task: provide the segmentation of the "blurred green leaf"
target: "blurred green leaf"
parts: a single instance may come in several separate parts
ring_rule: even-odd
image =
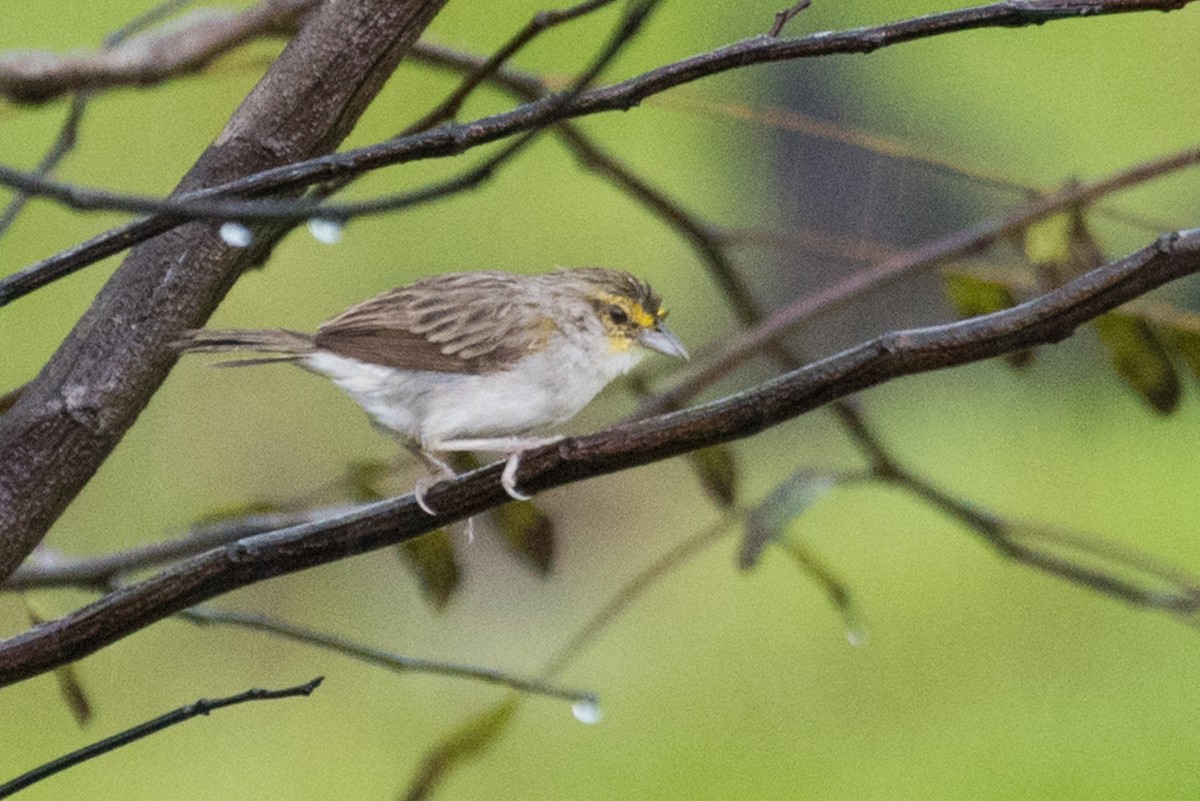
[[[1121,307],[1121,311],[1137,316],[1146,322],[1157,339],[1168,351],[1182,359],[1195,378],[1200,380],[1200,315],[1184,310],[1165,302],[1143,298],[1126,304]]]
[[[1071,237],[1072,221],[1070,213],[1063,212],[1050,217],[1025,229],[1022,241],[1022,251],[1026,259],[1032,264],[1042,267],[1048,266],[1056,268],[1067,263],[1071,257]]]
[[[518,697],[512,696],[471,719],[445,737],[427,752],[415,777],[401,797],[407,801],[416,801],[429,797],[443,778],[468,760],[481,756],[489,749],[510,724],[518,705]]]
[[[961,317],[969,318],[988,314],[1015,306],[1018,302],[1010,285],[994,277],[985,277],[973,272],[945,271],[944,276],[944,288],[949,301]]]
[[[194,521],[194,525],[200,526],[242,519],[254,516],[279,513],[285,510],[281,505],[270,501],[255,500],[243,503],[229,505],[212,510],[203,514]]]
[[[380,481],[395,469],[390,461],[375,459],[363,459],[351,463],[347,466],[344,477],[346,489],[349,500],[356,502],[368,503],[384,499],[388,494],[379,488]]]
[[[781,538],[789,524],[801,515],[836,486],[837,479],[831,476],[815,474],[807,469],[801,469],[780,484],[757,506],[751,510],[746,521],[746,531],[742,541],[738,562],[741,569],[746,570],[756,565],[766,545]]]
[[[1177,408],[1180,396],[1180,385],[1178,375],[1166,351],[1143,319],[1122,311],[1114,311],[1099,317],[1092,323],[1118,375],[1155,411],[1162,414],[1169,414]]]
[[[456,557],[449,533],[444,529],[438,529],[402,543],[397,549],[398,553],[416,576],[426,600],[437,611],[443,611],[461,584],[462,572]]]
[[[53,670],[61,697],[79,726],[85,726],[92,718],[92,706],[84,690],[74,663],[68,663]],[[22,595],[27,617],[31,625],[35,626],[44,623],[47,617],[37,610],[28,596]]]
[[[533,502],[512,502],[504,505],[494,510],[491,515],[495,525],[508,549],[543,577],[552,570],[556,548],[556,532],[553,520]]]
[[[1030,292],[1035,289],[1024,269],[986,269],[973,266],[969,268],[952,268],[943,271],[943,285],[947,298],[961,318],[969,318],[988,314],[1015,306],[1020,302],[1019,296]],[[1011,366],[1019,368],[1027,366],[1032,362],[1036,351],[1032,348],[1006,354],[1004,358]]]
[[[1023,251],[1028,261],[1035,267],[1044,286],[1054,288],[1102,264],[1107,260],[1099,243],[1087,222],[1085,206],[1076,206],[1027,229],[1023,240]]]
[[[726,445],[716,445],[691,452],[688,457],[690,463],[707,495],[722,508],[730,508],[736,501],[739,477],[737,463],[732,448]]]

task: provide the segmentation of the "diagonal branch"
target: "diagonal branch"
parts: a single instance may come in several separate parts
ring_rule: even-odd
[[[113,751],[170,727],[199,716],[208,716],[211,712],[231,706],[249,702],[297,697],[308,697],[323,681],[323,677],[318,677],[303,684],[277,690],[253,689],[228,697],[213,699],[202,699],[67,754],[0,785],[0,798],[6,798],[34,784],[86,761]]]
[[[295,34],[302,16],[317,6],[317,0],[264,0],[251,8],[238,12],[215,9],[198,11],[168,27],[141,34],[92,53],[62,55],[33,51],[8,53],[0,56],[0,96],[14,103],[43,103],[67,93],[156,84],[180,75],[198,71],[226,52],[255,38]]]
[[[899,377],[951,367],[1065,339],[1082,323],[1172,280],[1200,272],[1200,229],[1167,235],[1135,254],[1091,271],[1056,290],[1008,310],[960,322],[887,334],[741,393],[685,411],[668,414],[528,452],[521,464],[518,483],[527,491],[540,491],[672,457],[697,448],[747,437],[846,396]],[[374,504],[339,518],[254,536],[195,557],[143,581],[118,589],[84,608],[0,643],[0,685],[10,684],[80,658],[172,614],[236,588],[400,542],[455,521],[476,515],[509,500],[499,481],[502,465],[494,464],[429,489],[428,500],[434,509],[454,510],[434,517],[422,512],[411,495]]]
[[[37,379],[30,383],[14,406],[0,418],[0,575],[7,576],[27,555],[117,444],[166,376],[176,357],[168,345],[178,330],[201,325],[243,270],[253,263],[254,249],[236,250],[222,242],[214,225],[193,223],[135,249],[116,272]],[[206,150],[178,188],[183,193],[330,151],[340,143],[408,49],[440,9],[445,0],[346,0],[321,6],[238,109],[216,141]]]
[[[1076,206],[1085,206],[1116,192],[1154,180],[1168,174],[1200,165],[1200,145],[1126,168],[1093,182],[1071,184],[1056,192],[1044,195],[999,218],[985,221],[907,251],[884,258],[871,268],[859,271],[824,289],[810,293],[774,312],[771,317],[739,335],[699,371],[671,389],[648,400],[637,412],[637,416],[660,413],[685,403],[744,363],[747,358],[762,351],[815,317],[836,309],[869,291],[880,288],[920,270],[929,269],[978,254],[1009,237],[1020,234],[1036,223]]]
[[[553,96],[525,104],[517,109],[462,124],[445,124],[433,130],[334,155],[301,161],[170,200],[101,192],[48,181],[8,168],[0,169],[0,183],[82,209],[111,209],[160,215],[128,225],[31,267],[0,283],[0,305],[90,263],[180,225],[188,217],[235,219],[294,219],[308,216],[344,218],[360,213],[378,213],[389,210],[388,197],[364,205],[322,207],[309,201],[268,209],[246,201],[216,199],[297,190],[305,186],[420,159],[444,157],[558,121],[613,110],[627,110],[648,97],[709,76],[755,64],[826,56],[841,53],[868,53],[878,49],[933,36],[991,27],[1014,27],[1080,17],[1181,8],[1197,0],[1027,0],[1023,2],[1002,2],[841,32],[824,32],[796,39],[753,38],[656,68],[626,81],[580,93],[572,101],[559,105]]]

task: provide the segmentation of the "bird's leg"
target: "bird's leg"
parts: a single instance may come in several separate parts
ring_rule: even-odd
[[[501,475],[501,484],[507,494],[515,500],[529,501],[532,497],[521,492],[516,485],[516,475],[523,452],[561,441],[561,436],[535,438],[531,437],[518,437],[450,440],[437,443],[436,449],[443,452],[462,451],[479,451],[505,453],[509,454],[505,467]]]
[[[453,478],[457,475],[453,469],[420,443],[413,440],[405,440],[405,447],[425,464],[431,474],[418,479],[414,487],[414,498],[420,509],[430,516],[436,516],[437,512],[425,501],[425,496],[429,488],[440,481]]]

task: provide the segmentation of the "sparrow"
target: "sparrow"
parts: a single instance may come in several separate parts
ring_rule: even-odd
[[[468,450],[509,454],[500,482],[510,497],[529,500],[515,485],[521,452],[562,439],[537,433],[572,418],[611,381],[631,369],[649,350],[687,360],[686,347],[664,324],[666,313],[659,296],[648,284],[623,271],[590,266],[529,276],[497,271],[458,272],[434,276],[385,292],[350,308],[321,325],[314,335],[283,329],[245,330],[194,330],[183,332],[174,345],[182,352],[252,351],[266,356],[223,362],[220,367],[287,362],[328,378],[364,409],[376,425],[394,434],[438,476],[418,482],[415,499],[425,512],[435,514],[423,497],[431,482],[455,476],[444,455]]]

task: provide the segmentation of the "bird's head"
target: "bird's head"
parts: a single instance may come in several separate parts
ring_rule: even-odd
[[[562,272],[570,273],[572,280],[579,282],[580,288],[598,319],[614,351],[624,352],[638,346],[686,360],[690,357],[682,342],[664,325],[667,314],[660,297],[648,284],[623,271],[600,268],[580,268]]]

